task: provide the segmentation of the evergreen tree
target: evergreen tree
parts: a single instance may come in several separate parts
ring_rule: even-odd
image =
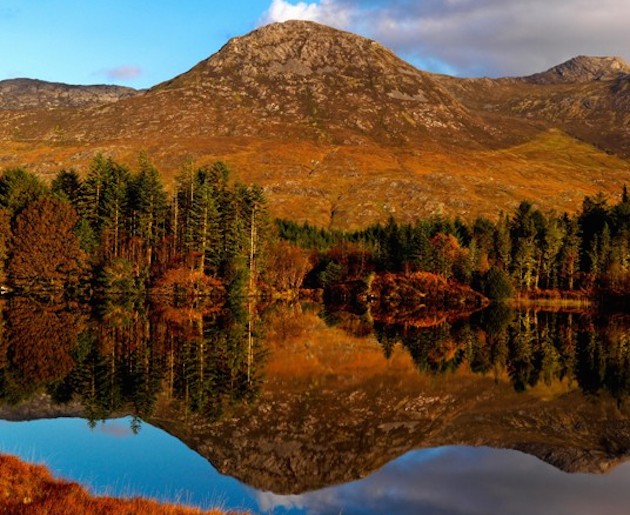
[[[563,289],[573,290],[576,285],[575,281],[579,270],[580,239],[578,234],[579,228],[576,220],[565,215],[562,219],[562,223],[564,236],[558,256],[558,272],[559,286]]]
[[[507,216],[501,213],[498,221],[496,225],[493,237],[493,246],[491,254],[491,261],[498,267],[505,270],[509,270],[511,263],[511,244],[509,228],[509,220]]]
[[[82,184],[79,176],[77,172],[73,170],[66,170],[64,169],[57,173],[51,184],[51,192],[55,195],[71,203],[75,209],[79,209],[79,204],[81,193]]]
[[[534,280],[534,273],[537,261],[536,258],[536,239],[537,233],[532,204],[524,200],[519,206],[510,225],[510,238],[512,243],[511,268],[515,283],[519,289],[529,290],[533,286]]]
[[[6,170],[0,177],[0,208],[7,209],[13,218],[17,215],[31,202],[43,196],[47,191],[46,187],[37,176],[20,168]]]
[[[540,285],[544,288],[549,289],[558,287],[558,273],[559,261],[558,257],[562,247],[563,240],[565,235],[561,221],[553,216],[548,222],[544,230],[542,240],[542,247],[540,273]]]
[[[128,208],[131,221],[131,234],[141,238],[146,248],[146,266],[150,267],[152,263],[153,249],[165,233],[165,226],[168,207],[166,194],[157,169],[149,161],[143,154],[140,160],[140,171],[131,177],[128,192]]]
[[[594,243],[594,239],[600,236],[606,224],[610,225],[610,216],[606,197],[601,193],[593,197],[585,197],[580,215],[578,219],[581,239],[581,269],[585,271],[590,271],[595,274],[600,264],[593,263],[593,259],[597,260],[598,256],[598,247]]]

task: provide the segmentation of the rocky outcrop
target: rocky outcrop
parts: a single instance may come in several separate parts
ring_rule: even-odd
[[[596,81],[615,80],[630,74],[630,66],[621,57],[603,57],[577,56],[544,72],[539,73],[523,78],[524,81],[536,84],[563,84],[580,83]]]
[[[97,85],[83,86],[54,83],[31,79],[21,79],[0,80],[0,110],[9,110],[69,108],[85,107],[113,103],[140,93],[132,88],[110,85]]]

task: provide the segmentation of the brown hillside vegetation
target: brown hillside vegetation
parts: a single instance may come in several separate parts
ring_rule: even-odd
[[[91,514],[102,514],[121,515],[125,514],[186,515],[200,514],[219,515],[226,512],[212,510],[207,512],[195,509],[163,504],[138,498],[123,500],[106,497],[92,497],[78,484],[53,478],[48,470],[44,466],[27,464],[12,456],[0,455],[0,512],[4,514],[44,514],[48,515]]]
[[[54,108],[25,101],[21,109],[7,108],[21,103],[6,95],[0,104],[0,167],[24,165],[46,176],[66,166],[82,170],[98,151],[132,165],[145,150],[169,181],[188,158],[201,166],[221,159],[231,166],[238,181],[260,183],[269,195],[273,215],[336,227],[356,227],[394,215],[403,221],[434,213],[457,214],[469,218],[479,214],[494,216],[501,210],[509,211],[524,199],[534,200],[541,208],[576,211],[583,197],[602,191],[615,194],[630,177],[630,76],[628,65],[614,58],[577,58],[544,73],[520,79],[459,79],[419,71],[374,41],[309,22],[290,22],[270,25],[229,41],[220,51],[182,75],[144,92],[120,94],[120,100],[76,107],[77,103],[57,101]]]

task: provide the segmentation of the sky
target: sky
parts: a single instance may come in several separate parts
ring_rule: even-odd
[[[544,70],[577,55],[616,55],[630,62],[630,0],[222,0],[0,0],[0,79],[23,77],[76,84],[114,83],[139,88],[149,87],[186,71],[218,50],[231,37],[242,35],[266,23],[291,19],[308,19],[351,31],[376,40],[421,69],[461,76],[497,76],[524,75]]]

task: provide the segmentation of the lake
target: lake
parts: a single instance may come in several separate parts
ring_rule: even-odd
[[[112,302],[95,307],[58,303],[51,305],[15,296],[3,305],[0,329],[0,452],[16,454],[29,461],[47,464],[55,475],[79,481],[97,494],[136,495],[206,507],[218,505],[255,512],[298,513],[625,513],[630,499],[630,413],[626,396],[630,388],[630,317],[589,312],[557,312],[496,306],[471,314],[440,313],[375,315],[366,309],[299,303],[259,306],[230,311],[214,307]]]

